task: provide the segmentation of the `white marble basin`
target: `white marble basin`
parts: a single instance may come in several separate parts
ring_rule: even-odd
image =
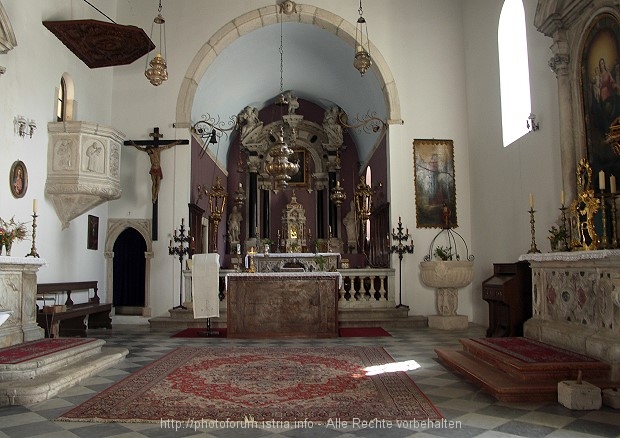
[[[426,286],[438,289],[447,288],[462,288],[470,284],[473,279],[473,261],[428,261],[420,263],[421,273],[421,280]]]

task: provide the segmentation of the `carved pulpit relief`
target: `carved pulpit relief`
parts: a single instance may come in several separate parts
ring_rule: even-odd
[[[294,191],[293,191],[291,200],[285,207],[282,213],[282,234],[284,238],[284,247],[286,252],[300,252],[307,247],[307,236],[304,232],[306,225],[305,208],[298,202]]]

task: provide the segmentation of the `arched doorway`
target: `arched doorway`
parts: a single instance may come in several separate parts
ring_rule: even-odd
[[[145,304],[145,261],[144,254],[146,251],[146,243],[140,233],[133,228],[129,227],[124,230],[118,237],[114,243],[113,250],[114,254],[113,263],[113,304],[115,308],[115,314],[128,315],[141,315]]]
[[[108,224],[108,230],[106,238],[105,251],[108,292],[113,298],[113,303],[115,307],[115,314],[126,315],[151,316],[150,301],[150,263],[152,258],[151,221],[146,219],[109,219]]]

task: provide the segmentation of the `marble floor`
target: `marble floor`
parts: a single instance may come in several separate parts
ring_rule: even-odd
[[[558,403],[518,404],[499,402],[449,371],[436,360],[434,348],[450,346],[457,348],[459,337],[484,337],[484,328],[472,325],[467,331],[453,332],[429,329],[390,329],[391,337],[361,338],[342,338],[322,340],[293,339],[289,340],[249,340],[209,338],[205,339],[183,339],[170,337],[174,332],[152,331],[146,326],[117,325],[111,330],[89,330],[89,336],[105,339],[109,345],[127,347],[130,352],[126,359],[115,366],[87,379],[49,400],[32,405],[0,407],[0,437],[189,437],[193,436],[225,438],[232,437],[305,437],[348,438],[385,437],[404,438],[414,436],[419,437],[620,437],[620,411],[605,407],[595,411],[570,411]],[[63,422],[53,420],[60,415],[133,372],[180,345],[196,346],[217,345],[324,345],[382,345],[397,361],[416,360],[422,367],[407,373],[434,403],[446,419],[458,427],[421,429],[407,428],[335,428],[320,426],[292,429],[239,429],[223,428],[215,429],[171,428],[164,424]]]

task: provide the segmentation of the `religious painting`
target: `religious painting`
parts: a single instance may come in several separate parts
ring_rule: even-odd
[[[98,238],[99,218],[96,216],[88,215],[88,222],[87,245],[87,249],[94,250],[98,250]]]
[[[613,122],[620,117],[620,92],[618,86],[620,82],[620,27],[617,19],[609,14],[601,14],[587,31],[584,43],[581,61],[581,83],[583,107],[585,122],[587,156],[594,175],[598,175],[599,171],[603,170],[607,178],[612,175],[620,179],[620,160],[619,151],[614,152],[613,146],[606,141],[606,136]]]
[[[306,187],[308,182],[307,180],[308,176],[308,161],[309,157],[305,149],[294,149],[293,154],[289,157],[289,161],[295,163],[296,161],[299,165],[299,170],[296,174],[291,176],[289,183],[290,186]]]
[[[416,215],[417,228],[457,228],[456,200],[453,140],[440,140],[414,139],[413,143],[414,161],[414,176]]]
[[[13,163],[10,170],[9,182],[12,195],[16,198],[22,198],[25,194],[27,190],[28,182],[28,175],[26,167],[23,162],[18,160]]]

